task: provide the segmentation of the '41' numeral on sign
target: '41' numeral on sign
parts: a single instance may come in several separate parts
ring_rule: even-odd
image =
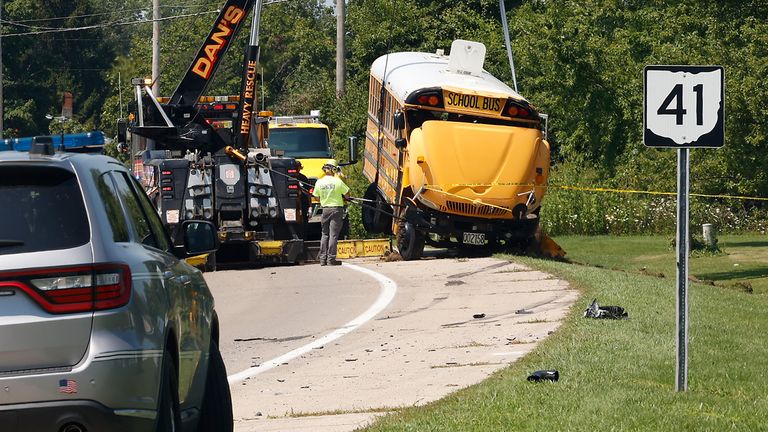
[[[725,108],[724,85],[724,69],[720,66],[675,66],[649,65],[644,68],[643,120],[644,126],[643,138],[645,146],[675,148],[722,147],[724,143],[724,114]]]
[[[676,84],[657,110],[658,115],[676,115],[676,125],[683,125],[683,117],[687,114],[687,110],[683,108],[683,84]],[[696,125],[703,125],[703,84],[698,84],[693,87],[693,90],[696,94]],[[674,100],[675,102],[675,109],[671,109],[670,106]]]

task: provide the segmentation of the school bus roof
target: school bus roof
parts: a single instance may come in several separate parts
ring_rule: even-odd
[[[416,52],[398,52],[382,56],[375,60],[371,68],[371,74],[381,81],[386,70],[386,86],[396,98],[403,102],[410,94],[420,89],[439,87],[456,91],[463,90],[470,94],[478,94],[497,97],[510,97],[520,100],[526,100],[507,85],[484,70],[477,76],[450,72],[448,68],[449,56],[442,56],[430,53]]]

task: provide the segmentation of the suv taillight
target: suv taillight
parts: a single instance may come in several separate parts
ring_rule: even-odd
[[[128,304],[131,292],[131,273],[129,267],[123,264],[97,264],[85,266],[39,269],[19,272],[0,273],[0,287],[18,288],[30,296],[47,312],[57,314],[95,311],[116,308]]]

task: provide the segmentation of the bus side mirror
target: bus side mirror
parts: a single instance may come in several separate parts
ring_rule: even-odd
[[[357,144],[358,138],[350,135],[348,143],[348,151],[349,161],[338,165],[342,166],[346,166],[351,165],[357,163]]]
[[[404,114],[402,111],[398,111],[394,113],[393,122],[394,129],[400,131],[404,129],[405,127],[405,121]]]
[[[401,150],[405,149],[407,146],[407,142],[405,138],[399,138],[395,140],[394,143],[397,148]]]
[[[548,114],[540,113],[540,117],[542,121],[542,129],[543,135],[545,140],[548,140]]]
[[[349,164],[355,164],[357,161],[357,146],[358,138],[354,136],[350,136],[349,139],[348,143],[349,149],[348,147],[349,157]]]

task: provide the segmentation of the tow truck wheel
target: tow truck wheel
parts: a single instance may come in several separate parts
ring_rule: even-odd
[[[212,252],[207,256],[206,261],[204,265],[204,271],[207,272],[215,272],[217,269],[216,257],[216,253]]]
[[[422,256],[425,244],[425,237],[424,233],[418,231],[412,223],[405,221],[400,221],[397,237],[397,245],[399,253],[404,260],[417,260]]]
[[[345,216],[343,220],[343,223],[341,231],[338,239],[345,240],[349,239],[350,231],[350,226],[349,217]]]

